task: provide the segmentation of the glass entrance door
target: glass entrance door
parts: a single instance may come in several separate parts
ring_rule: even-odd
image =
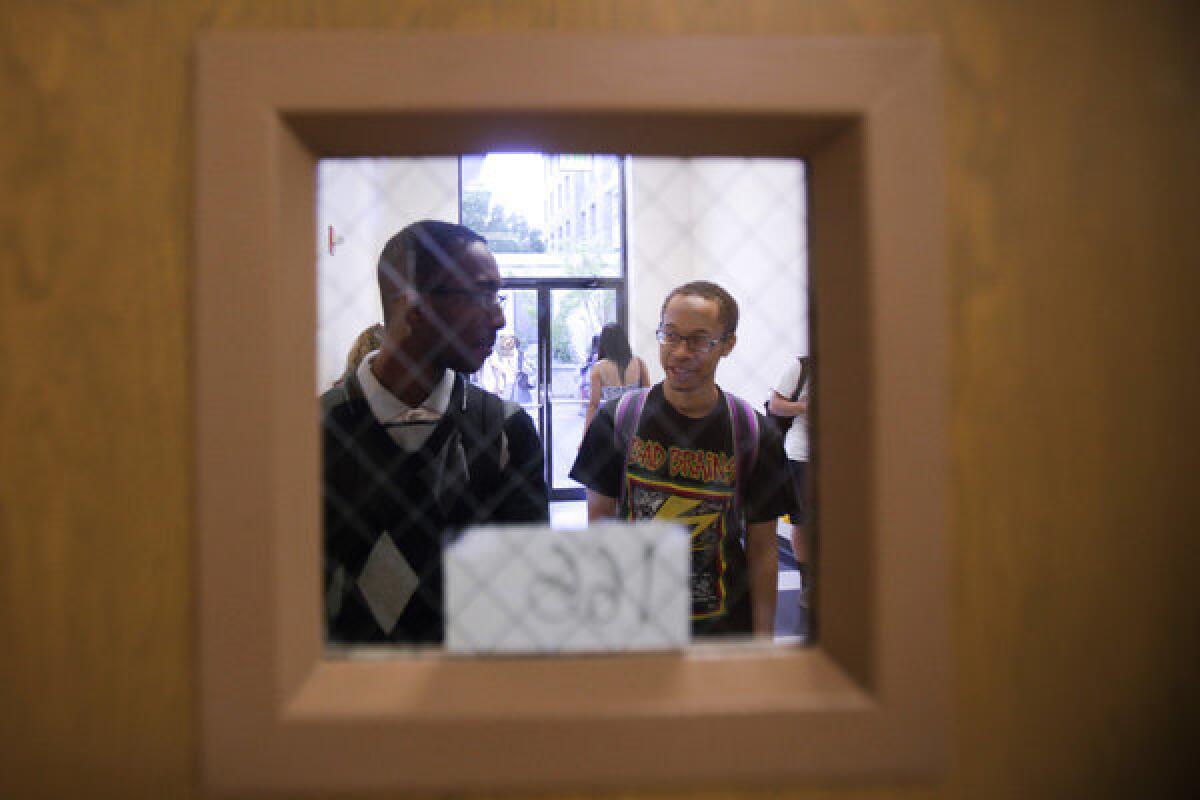
[[[544,440],[551,495],[553,500],[584,499],[584,488],[568,476],[575,459],[586,425],[586,411],[588,406],[590,370],[597,357],[596,352],[600,332],[605,324],[618,322],[618,290],[611,288],[549,288],[541,290],[548,293],[548,367],[546,375]]]
[[[475,375],[471,377],[473,382],[503,399],[517,402],[530,414],[541,437],[544,427],[540,386],[542,382],[542,336],[539,315],[539,293],[537,289],[505,288],[497,294],[505,317],[505,327],[498,332],[493,352]]]
[[[547,482],[552,500],[582,500],[586,494],[583,486],[568,478],[586,427],[590,372],[597,357],[596,349],[603,326],[620,320],[620,288],[614,287],[564,286],[561,281],[543,280],[531,285],[507,286],[498,293],[507,324],[497,335],[494,351],[471,380],[505,400],[517,401],[529,414],[543,443]]]

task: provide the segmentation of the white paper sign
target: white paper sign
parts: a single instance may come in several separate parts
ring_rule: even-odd
[[[563,531],[541,526],[484,527],[471,529],[445,551],[446,650],[453,653],[582,653],[678,649],[687,645],[690,631],[689,538],[682,526],[657,522],[622,523],[599,523],[583,530]]]

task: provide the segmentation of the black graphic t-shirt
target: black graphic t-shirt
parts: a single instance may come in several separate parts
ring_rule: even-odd
[[[735,514],[737,460],[733,446],[733,431],[724,393],[710,414],[698,420],[680,414],[665,401],[661,383],[650,390],[630,444],[628,470],[614,430],[614,403],[605,403],[588,428],[570,477],[600,494],[614,498],[623,497],[618,517],[633,520],[668,520],[685,525],[691,532],[692,635],[749,634],[752,630],[749,577],[743,539],[746,524],[775,520],[790,508],[790,487],[780,435],[760,419],[758,454],[742,492],[742,515]]]

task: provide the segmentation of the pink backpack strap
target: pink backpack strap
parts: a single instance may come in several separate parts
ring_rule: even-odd
[[[735,516],[741,519],[745,485],[750,479],[757,459],[760,436],[760,423],[758,415],[751,405],[741,398],[724,391],[725,398],[730,418],[735,458],[735,485],[734,506]]]

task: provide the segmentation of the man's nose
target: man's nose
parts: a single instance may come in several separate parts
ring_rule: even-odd
[[[673,357],[689,358],[697,354],[685,340],[680,340],[674,343],[664,343],[663,346],[667,348],[667,352]]]
[[[690,367],[695,365],[696,361],[693,353],[685,349],[670,352],[667,359],[667,363],[673,366]]]
[[[497,330],[502,329],[506,323],[506,319],[502,307],[498,303],[492,306],[492,317],[491,321],[494,329]]]

